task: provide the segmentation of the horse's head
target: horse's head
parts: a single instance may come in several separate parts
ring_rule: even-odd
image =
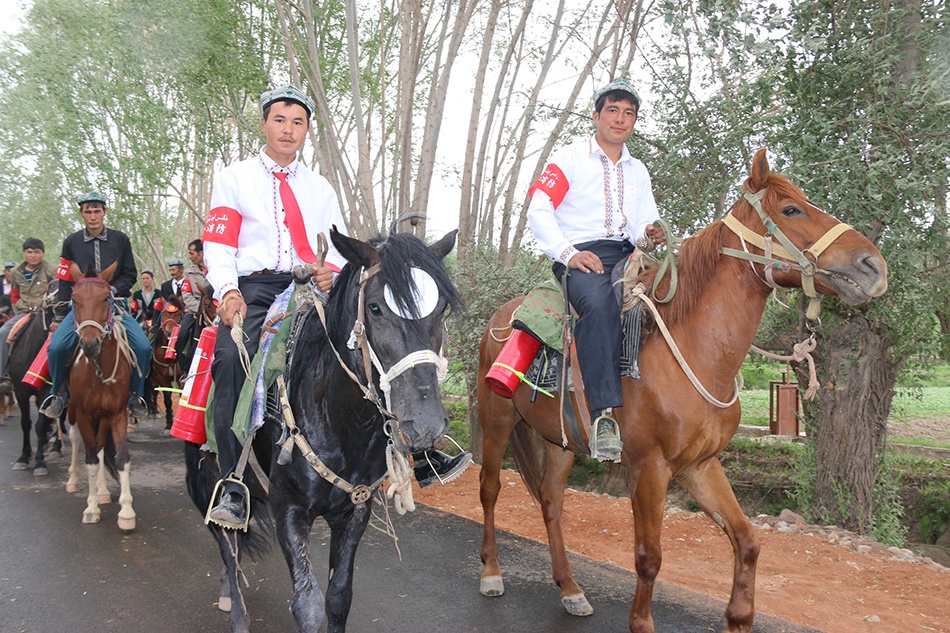
[[[173,295],[164,302],[160,319],[161,327],[166,336],[170,337],[175,326],[179,325],[184,311],[184,305],[180,297]]]
[[[94,359],[98,357],[104,338],[111,332],[115,313],[115,304],[110,282],[118,263],[113,264],[99,275],[93,266],[89,266],[83,274],[74,262],[71,267],[72,279],[78,279],[73,288],[72,296],[74,315],[80,348],[87,357]]]
[[[448,430],[449,421],[441,402],[440,383],[448,369],[442,353],[445,341],[445,312],[448,307],[462,308],[461,298],[442,264],[443,258],[453,249],[457,231],[452,231],[430,247],[411,234],[394,232],[384,241],[375,245],[341,235],[335,228],[331,232],[332,243],[350,264],[337,281],[334,292],[344,285],[348,286],[345,301],[356,302],[358,317],[365,325],[366,350],[357,354],[369,359],[376,371],[378,385],[385,395],[387,408],[399,421],[399,432],[394,440],[412,451],[428,449]]]
[[[847,304],[856,305],[883,294],[887,288],[887,264],[879,251],[866,237],[823,211],[808,199],[802,190],[780,174],[771,173],[764,148],[755,153],[750,177],[744,182],[745,199],[736,203],[731,213],[746,229],[727,223],[735,233],[741,233],[748,245],[760,246],[759,236],[749,236],[750,232],[762,233],[762,225],[773,238],[774,257],[784,263],[772,268],[771,275],[775,284],[786,287],[802,287],[809,296],[815,293],[840,297]]]

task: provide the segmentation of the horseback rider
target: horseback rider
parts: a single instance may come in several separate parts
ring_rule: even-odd
[[[203,237],[207,277],[214,290],[220,322],[211,369],[215,391],[211,406],[221,475],[226,478],[236,467],[241,447],[230,427],[245,377],[230,330],[236,314],[242,314],[246,350],[252,357],[257,350],[263,321],[274,299],[290,285],[294,265],[318,262],[311,246],[316,246],[318,233],[327,234],[333,225],[345,233],[345,223],[335,191],[326,179],[302,165],[297,157],[308,133],[315,103],[297,87],[290,85],[263,93],[260,102],[262,110],[261,130],[267,141],[259,154],[224,169],[217,178],[213,189],[210,214]],[[246,523],[247,509],[243,491],[228,488],[208,515],[213,522],[229,527]],[[435,450],[428,454],[438,473],[433,472],[424,456],[416,460],[419,483],[438,477],[449,478],[471,463],[470,452],[452,458]],[[347,262],[331,243],[324,262],[312,277],[315,285],[321,292],[329,292],[334,276]]]
[[[71,298],[74,282],[70,269],[74,262],[83,272],[91,265],[100,273],[115,262],[116,268],[111,280],[114,298],[128,298],[137,275],[130,241],[127,235],[117,230],[106,228],[105,221],[108,204],[104,195],[94,191],[76,197],[85,227],[65,238],[57,276],[61,281],[58,290],[54,321],[51,328],[54,332],[48,351],[49,366],[52,383],[51,394],[43,403],[40,411],[50,418],[57,418],[62,414],[68,399],[67,383],[73,354],[78,340]],[[151,359],[151,346],[145,333],[131,315],[119,313],[116,317],[125,329],[130,347],[135,356],[137,367],[131,373],[128,413],[134,417],[145,417],[147,413],[142,397]]]
[[[29,237],[23,243],[24,262],[11,269],[11,301],[14,315],[0,327],[0,393],[8,393],[13,391],[13,384],[7,370],[10,347],[7,340],[15,324],[28,314],[41,308],[49,284],[56,276],[56,267],[44,259],[45,251],[44,243],[39,238]]]
[[[530,226],[540,249],[554,260],[552,270],[557,279],[566,284],[568,297],[578,317],[575,328],[579,364],[592,417],[591,444],[597,446],[597,454],[605,459],[615,459],[623,448],[612,409],[623,405],[620,375],[620,360],[622,336],[619,308],[611,286],[610,273],[614,265],[631,254],[636,246],[648,251],[665,241],[662,229],[652,226],[658,215],[649,174],[643,163],[630,155],[626,143],[633,131],[641,101],[633,87],[623,78],[612,81],[595,93],[593,119],[596,129],[592,137],[579,140],[554,152],[543,173],[530,189],[531,200],[527,212]]]
[[[191,351],[194,349],[201,332],[195,330],[195,323],[203,307],[203,298],[211,296],[212,290],[207,279],[207,267],[204,262],[203,244],[201,239],[196,239],[188,244],[188,257],[191,263],[183,272],[183,281],[181,287],[181,297],[184,307],[184,313],[181,318],[179,335],[175,347],[177,361],[181,370],[187,372],[191,358]]]
[[[132,294],[132,299],[135,303],[134,317],[146,331],[150,327],[155,315],[155,307],[156,303],[160,297],[160,294],[154,286],[154,274],[152,270],[148,269],[143,269],[140,275],[141,288]]]

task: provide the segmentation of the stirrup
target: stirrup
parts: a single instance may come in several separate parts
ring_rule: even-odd
[[[623,445],[619,435],[619,427],[616,421],[609,412],[605,411],[592,422],[590,430],[590,454],[592,458],[602,462],[620,463]],[[599,432],[602,424],[606,424],[612,427],[610,434],[601,439]]]
[[[217,482],[213,491],[210,503],[205,516],[205,525],[211,523],[229,529],[247,531],[250,514],[250,493],[248,487],[235,473],[230,473],[228,477]],[[219,518],[212,518],[212,512],[221,502],[224,495],[232,492],[239,492],[243,500],[241,516],[237,521],[230,521]]]

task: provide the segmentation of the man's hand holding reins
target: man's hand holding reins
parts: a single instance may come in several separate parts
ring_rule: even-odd
[[[313,282],[319,291],[326,293],[329,291],[332,285],[333,277],[333,271],[329,266],[323,265],[318,268],[314,273],[312,277]]]
[[[666,244],[665,232],[663,228],[656,224],[651,224],[646,227],[645,232],[645,236],[652,241],[655,246],[661,246]]]
[[[246,318],[247,306],[239,290],[230,290],[223,296],[218,308],[217,314],[220,318],[223,325],[227,327],[231,327],[234,319],[234,315],[240,312],[242,318]]]

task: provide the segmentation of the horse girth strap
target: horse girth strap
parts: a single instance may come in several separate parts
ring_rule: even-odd
[[[280,406],[284,423],[288,428],[290,433],[281,451],[282,453],[290,447],[290,442],[297,446],[303,456],[317,474],[335,487],[349,494],[351,501],[354,505],[364,503],[369,500],[373,493],[386,479],[386,474],[370,485],[353,485],[335,473],[320,460],[296,425],[287,395],[286,387],[283,375],[277,377]]]

